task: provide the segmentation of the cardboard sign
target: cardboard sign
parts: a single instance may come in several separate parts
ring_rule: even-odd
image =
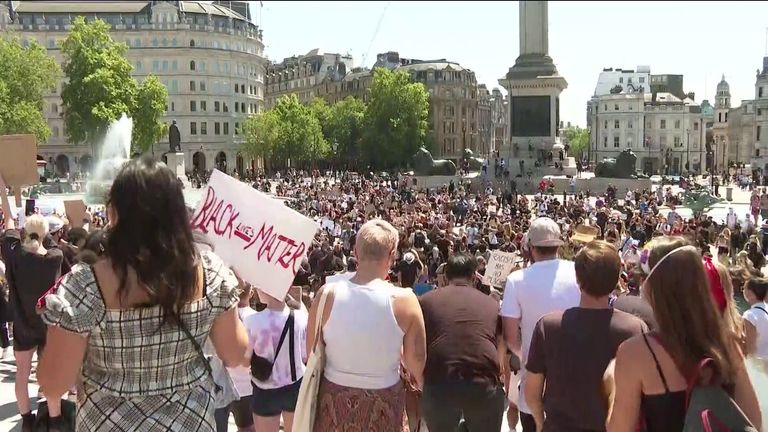
[[[215,253],[236,270],[243,279],[275,298],[282,300],[287,293],[318,228],[318,224],[284,205],[281,201],[274,199],[215,169],[204,194],[191,220],[192,228],[206,234],[213,244]]]
[[[8,135],[0,136],[0,173],[8,186],[12,186],[15,189],[24,186],[34,185],[39,183],[39,176],[36,163],[37,159],[37,143],[34,135],[29,134],[27,135]]]
[[[505,286],[507,276],[511,273],[514,268],[515,260],[515,254],[497,251],[493,251],[486,267],[485,276],[491,286],[501,287]]]
[[[65,213],[71,227],[76,228],[83,227],[84,223],[83,220],[87,218],[86,214],[87,208],[83,200],[70,200],[64,202]]]

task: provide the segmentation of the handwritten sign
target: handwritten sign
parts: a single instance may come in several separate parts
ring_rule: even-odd
[[[89,218],[86,217],[87,208],[83,200],[68,200],[64,202],[65,213],[71,227],[76,228],[83,227],[84,223],[88,223]]]
[[[513,271],[515,262],[515,254],[497,251],[493,251],[486,267],[485,277],[492,286],[500,287],[504,287],[508,275]]]
[[[6,184],[15,188],[17,187],[33,185],[39,183],[39,175],[37,171],[36,157],[37,151],[37,143],[34,135],[5,135],[0,137],[0,152],[3,156],[0,160],[0,174],[2,174]]]
[[[214,170],[205,193],[191,220],[192,228],[207,234],[213,244],[215,253],[236,270],[243,279],[275,298],[282,300],[288,291],[305,254],[318,228],[318,224],[284,205],[281,201],[274,199],[219,171]]]

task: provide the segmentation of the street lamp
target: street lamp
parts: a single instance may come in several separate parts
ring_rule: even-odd
[[[333,162],[337,162],[338,157],[337,152],[338,146],[338,142],[336,141],[334,141],[331,146],[332,146],[333,156]]]
[[[687,138],[686,147],[686,166],[685,166],[687,173],[685,174],[690,174],[690,161],[689,157],[690,149],[690,128],[687,128],[686,131]]]

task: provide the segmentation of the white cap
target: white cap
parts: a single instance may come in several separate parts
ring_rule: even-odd
[[[530,245],[536,247],[555,247],[563,245],[563,241],[561,238],[561,232],[559,227],[555,221],[547,217],[539,217],[532,222],[527,234]]]

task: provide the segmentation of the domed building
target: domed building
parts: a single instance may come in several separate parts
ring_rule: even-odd
[[[715,159],[714,163],[717,170],[719,171],[726,167],[728,162],[729,147],[728,132],[728,113],[731,107],[731,100],[730,87],[723,74],[721,81],[718,83],[715,100],[715,112],[713,128],[713,143],[715,147]]]

